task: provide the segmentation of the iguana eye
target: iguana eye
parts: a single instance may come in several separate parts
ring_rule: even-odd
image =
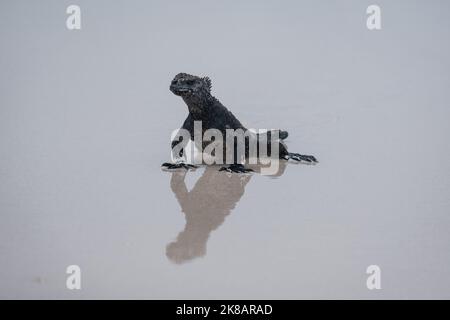
[[[193,85],[194,84],[194,80],[186,80],[186,84],[189,85]]]

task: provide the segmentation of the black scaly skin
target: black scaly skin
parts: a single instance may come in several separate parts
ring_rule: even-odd
[[[235,116],[217,99],[211,95],[211,80],[207,77],[202,78],[184,73],[178,73],[171,82],[170,89],[175,95],[181,96],[188,107],[189,113],[181,128],[190,131],[192,141],[194,138],[194,121],[202,121],[202,134],[208,129],[216,129],[220,130],[224,138],[226,137],[226,129],[238,129],[247,130]],[[279,131],[279,157],[286,160],[291,159],[301,162],[313,164],[317,162],[315,156],[302,155],[295,153],[289,153],[285,144],[281,141],[289,135],[286,131]],[[253,170],[247,169],[235,159],[235,163],[229,166],[221,168],[220,171],[243,173]],[[173,164],[165,163],[162,166],[167,169],[171,169],[184,168],[184,169],[195,168],[195,166],[182,163]],[[203,141],[203,146],[196,146],[198,149],[202,150],[211,142],[207,141]],[[268,153],[270,156],[270,132],[267,139],[268,147]],[[245,149],[247,158],[249,153],[248,143],[246,143]],[[172,150],[180,141],[174,141],[172,143]],[[224,158],[225,160],[226,145],[224,140]],[[179,156],[183,156],[181,151]]]

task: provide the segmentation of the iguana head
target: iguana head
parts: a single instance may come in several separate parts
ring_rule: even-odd
[[[210,95],[211,85],[211,80],[207,77],[200,77],[184,73],[178,73],[172,81],[170,86],[170,90],[176,95],[180,96],[184,98],[193,98],[197,97],[200,98],[206,95]]]

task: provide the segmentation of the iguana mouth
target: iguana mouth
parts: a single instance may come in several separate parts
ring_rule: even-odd
[[[176,95],[180,95],[188,93],[192,93],[193,91],[192,89],[188,88],[171,88],[173,93],[178,94]]]

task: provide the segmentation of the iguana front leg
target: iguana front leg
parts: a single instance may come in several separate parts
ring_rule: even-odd
[[[192,169],[196,169],[197,167],[197,166],[189,164],[183,163],[184,162],[176,163],[168,163],[166,162],[161,165],[162,168],[167,170],[171,170],[178,169],[182,168],[187,170]]]
[[[245,167],[241,164],[230,164],[232,165],[222,167],[218,170],[220,171],[224,171],[232,173],[246,173],[253,172],[253,170]]]
[[[186,164],[186,158],[184,154],[184,148],[188,142],[187,140],[184,144],[183,136],[179,136],[178,139],[174,139],[171,143],[172,160],[173,158],[175,163],[168,163],[166,162],[161,165],[162,168],[166,170],[171,170],[178,169],[182,168],[188,170],[197,168],[197,166],[190,164]],[[181,129],[186,130],[190,132],[193,128],[192,124],[192,120],[190,116],[188,116],[183,125]],[[176,147],[181,143],[185,145],[178,150]]]
[[[171,150],[173,157],[174,160],[175,158],[175,163],[170,163],[166,162],[161,165],[162,168],[166,170],[183,169],[189,170],[190,169],[195,169],[198,167],[197,166],[190,164],[186,163],[185,160],[184,152],[184,148],[181,148],[178,154],[174,154],[174,149],[178,144],[182,142],[183,141],[178,140],[178,141],[174,140],[171,144],[172,148]]]

